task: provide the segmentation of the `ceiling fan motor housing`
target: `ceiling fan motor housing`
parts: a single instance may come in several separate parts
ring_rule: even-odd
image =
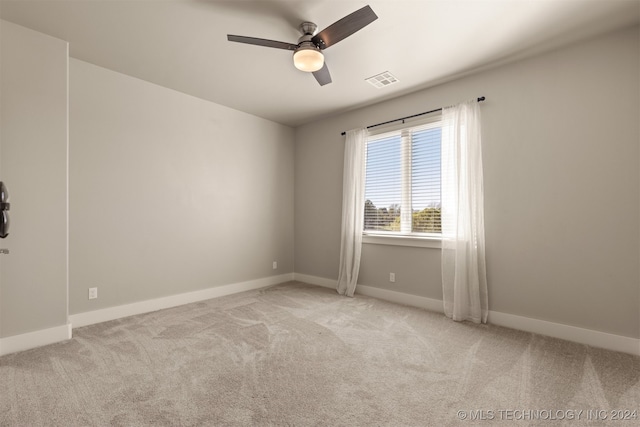
[[[309,22],[304,22],[300,24],[299,28],[300,32],[304,35],[310,35],[312,36],[316,34],[317,30],[317,26],[315,23]]]
[[[298,49],[319,49],[317,45],[311,40],[315,34],[317,30],[316,24],[309,22],[304,22],[300,25],[299,29],[302,35],[298,40]]]

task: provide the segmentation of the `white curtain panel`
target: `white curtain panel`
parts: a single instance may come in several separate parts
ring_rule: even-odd
[[[346,131],[346,137],[344,155],[342,218],[340,262],[337,289],[339,294],[353,297],[358,279],[361,255],[363,226],[364,204],[365,158],[365,144],[367,132],[365,128]]]
[[[451,107],[443,108],[443,117],[441,163],[442,266],[443,296],[445,315],[457,321],[469,320],[478,323],[487,323],[488,301],[485,256],[483,181],[480,108],[476,99]]]

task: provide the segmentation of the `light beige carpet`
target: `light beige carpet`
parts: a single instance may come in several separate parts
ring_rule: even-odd
[[[346,299],[329,290],[295,282],[76,329],[73,340],[0,358],[0,426],[162,425],[179,426],[203,425],[228,426],[393,426],[494,425],[640,425],[640,421],[611,421],[612,410],[640,410],[640,358],[499,327],[453,322],[442,315],[361,296]]]

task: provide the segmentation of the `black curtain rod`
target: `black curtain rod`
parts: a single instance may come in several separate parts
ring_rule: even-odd
[[[437,112],[442,110],[442,108],[438,108],[433,110],[412,115],[392,120],[372,125],[365,127],[368,129],[376,127],[387,124],[393,123],[399,121],[403,121],[407,119],[413,118],[432,113]],[[485,100],[485,96],[482,96],[477,98],[477,102],[481,102]],[[346,131],[341,133],[342,136],[346,135]]]

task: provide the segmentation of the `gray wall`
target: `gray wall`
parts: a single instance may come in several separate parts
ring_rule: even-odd
[[[6,183],[10,194],[11,227],[9,237],[0,241],[1,246],[10,250],[10,255],[0,255],[0,337],[6,337],[67,324],[67,57],[67,43],[5,21],[0,21],[0,93],[0,179]]]
[[[293,129],[71,58],[70,67],[70,309],[71,314],[286,273],[294,272],[293,237],[293,189],[294,135]],[[87,300],[89,287],[98,287],[98,300]],[[278,261],[278,270],[272,270],[272,261]]]
[[[490,310],[581,327],[635,338],[640,337],[640,287],[639,266],[640,223],[639,128],[640,106],[639,28],[634,27],[520,62],[513,63],[389,101],[296,128],[295,240],[297,273],[337,279],[340,235],[343,147],[342,131],[436,108],[481,95],[488,97],[482,105],[485,184],[485,211]],[[441,300],[440,250],[364,244],[359,283]],[[396,272],[396,284],[388,283],[389,272]]]

